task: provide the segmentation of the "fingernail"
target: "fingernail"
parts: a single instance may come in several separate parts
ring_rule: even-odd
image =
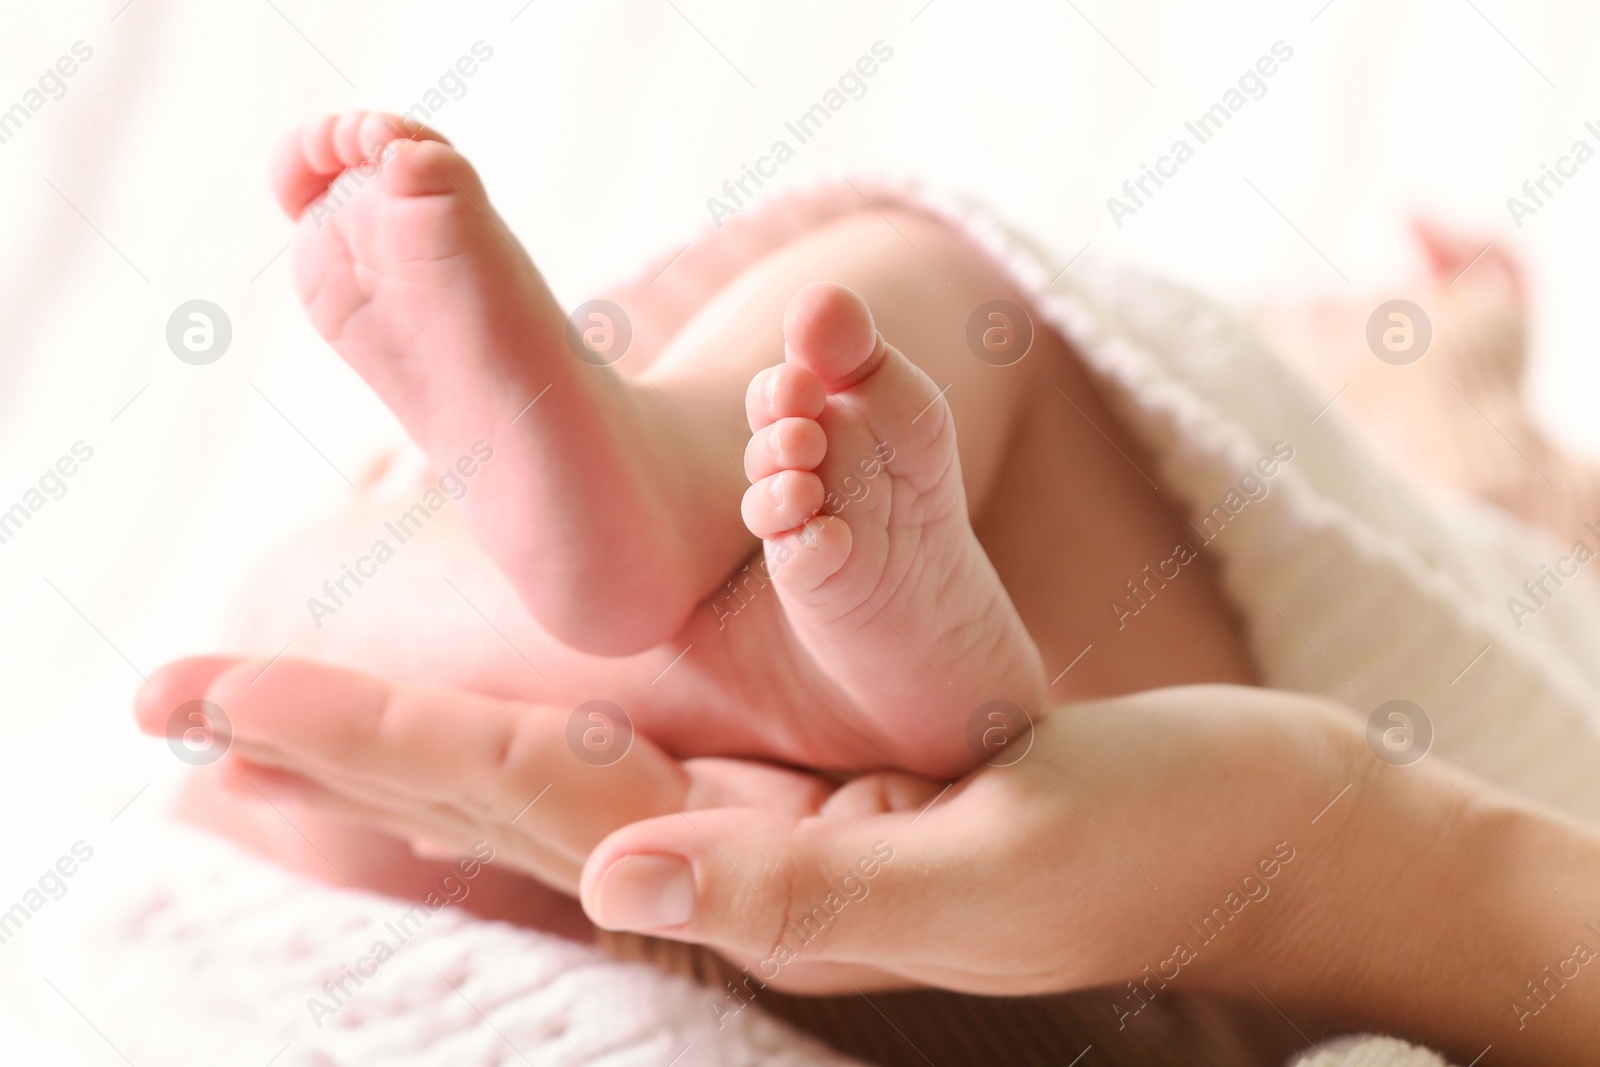
[[[689,920],[693,912],[695,889],[692,867],[680,856],[656,854],[636,854],[619,859],[604,874],[598,887],[595,920],[603,928],[615,930],[646,930],[682,925]]]

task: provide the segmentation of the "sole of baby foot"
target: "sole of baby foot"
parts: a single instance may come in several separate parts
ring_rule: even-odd
[[[488,200],[483,184],[467,159],[440,135],[389,114],[356,112],[311,123],[288,139],[273,170],[273,189],[295,223],[294,273],[299,294],[316,329],[378,394],[449,482],[474,536],[502,568],[541,626],[578,650],[616,656],[651,647],[675,633],[750,542],[736,520],[708,521],[709,502],[735,499],[741,487],[735,471],[694,433],[657,390],[628,382],[608,363],[615,354],[589,347],[591,325],[616,345],[625,323],[570,322],[532,262]]]
[[[983,756],[969,741],[968,723],[997,700],[1020,711],[1037,711],[1046,689],[1039,654],[970,525],[951,412],[935,383],[879,335],[864,301],[844,287],[821,283],[802,289],[788,308],[785,323],[786,362],[755,377],[746,398],[753,435],[745,458],[751,484],[742,507],[747,527],[764,541],[767,567],[797,638],[821,671],[877,732],[896,766],[919,773],[948,776],[966,770]]]

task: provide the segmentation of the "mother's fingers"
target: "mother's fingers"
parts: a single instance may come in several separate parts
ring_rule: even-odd
[[[459,845],[463,833],[501,843],[518,868],[569,890],[586,855],[604,836],[627,823],[695,808],[746,805],[794,814],[814,813],[829,797],[830,784],[807,774],[750,762],[706,758],[680,764],[643,737],[629,737],[624,723],[610,721],[604,708],[570,709],[510,702],[460,692],[396,687],[348,670],[298,660],[249,661],[226,657],[204,657],[172,663],[153,674],[135,702],[140,726],[151,734],[181,733],[191,725],[182,708],[200,698],[219,706],[229,722],[231,755],[296,776],[278,781],[314,807],[406,839],[425,837]]]
[[[137,702],[140,726],[150,733],[166,733],[171,718],[165,706],[202,698],[220,707],[231,725],[233,750],[251,761],[289,770],[327,784],[344,783],[364,801],[381,807],[388,793],[394,806],[441,804],[488,823],[516,826],[579,861],[598,840],[623,822],[679,811],[688,796],[690,779],[680,765],[643,738],[634,737],[619,759],[567,741],[571,709],[513,703],[461,692],[393,686],[351,671],[297,660],[226,662],[210,657],[171,664],[154,675]],[[616,731],[620,724],[582,718],[583,730]]]
[[[520,822],[512,825],[485,820],[468,811],[390,792],[382,792],[341,779],[318,780],[293,772],[236,759],[227,762],[221,785],[247,799],[260,799],[272,805],[286,820],[291,818],[279,806],[286,803],[408,842],[419,857],[446,860],[476,854],[488,843],[498,863],[534,877],[545,884],[566,893],[575,893],[582,859],[548,843],[539,835],[526,832]]]

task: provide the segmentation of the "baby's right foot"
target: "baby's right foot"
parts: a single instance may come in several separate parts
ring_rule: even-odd
[[[274,188],[285,211],[298,222],[295,256],[296,287],[316,328],[379,394],[438,468],[477,467],[461,502],[470,530],[501,567],[543,628],[575,648],[602,654],[626,654],[650,647],[674,633],[749,543],[736,522],[711,523],[704,516],[728,512],[743,484],[654,389],[635,386],[570,349],[567,318],[492,207],[473,168],[443,137],[389,115],[358,112],[312,123],[289,140],[274,169]],[[483,463],[483,443],[494,457]]]
[[[921,773],[954,776],[980,759],[967,740],[966,724],[978,707],[994,700],[1010,701],[1031,714],[1039,709],[1045,689],[1041,658],[969,522],[952,415],[943,396],[927,375],[882,340],[861,297],[840,286],[818,283],[797,294],[785,317],[786,363],[757,374],[746,397],[752,436],[745,460],[751,483],[742,508],[751,532],[764,539],[768,570],[801,646],[881,737],[886,761]]]

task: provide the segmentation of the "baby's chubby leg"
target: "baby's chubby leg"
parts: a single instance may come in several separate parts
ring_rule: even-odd
[[[750,437],[744,400],[747,385],[759,370],[785,363],[784,313],[799,291],[818,281],[849,287],[871,310],[879,333],[931,378],[948,402],[960,431],[959,451],[970,511],[982,510],[1021,411],[1044,380],[1050,356],[1026,358],[1005,367],[978,357],[968,339],[970,322],[981,307],[1001,300],[1018,309],[1026,300],[1004,274],[958,232],[930,216],[903,209],[871,210],[864,203],[860,211],[834,218],[758,260],[736,276],[689,321],[640,377],[666,393],[723,457],[737,465]],[[1040,350],[1052,347],[1040,338]]]
[[[1193,560],[1135,625],[1123,625],[1109,605],[1127,598],[1126,583],[1194,539],[1183,506],[1151,480],[1157,463],[1119,422],[1078,356],[1056,331],[1030,317],[1029,301],[984,253],[942,221],[911,211],[887,209],[834,219],[762,259],[728,284],[658,356],[642,377],[673,391],[677,402],[731,456],[746,441],[743,414],[727,410],[727,377],[796,361],[795,347],[780,335],[786,312],[802,287],[820,280],[843,284],[860,296],[883,338],[932,381],[953,418],[967,511],[979,538],[1043,657],[1051,700],[1100,698],[1173,683],[1255,681],[1242,631],[1206,556]],[[1016,363],[977,351],[969,340],[969,324],[986,303],[1008,300],[1025,318],[1007,325],[1032,335],[1031,345]],[[873,485],[830,439],[822,514],[848,518]],[[744,570],[702,610],[746,620],[774,566]],[[792,447],[749,471],[756,480],[782,469],[812,469],[802,439],[767,430]],[[759,382],[787,380],[761,374]]]

